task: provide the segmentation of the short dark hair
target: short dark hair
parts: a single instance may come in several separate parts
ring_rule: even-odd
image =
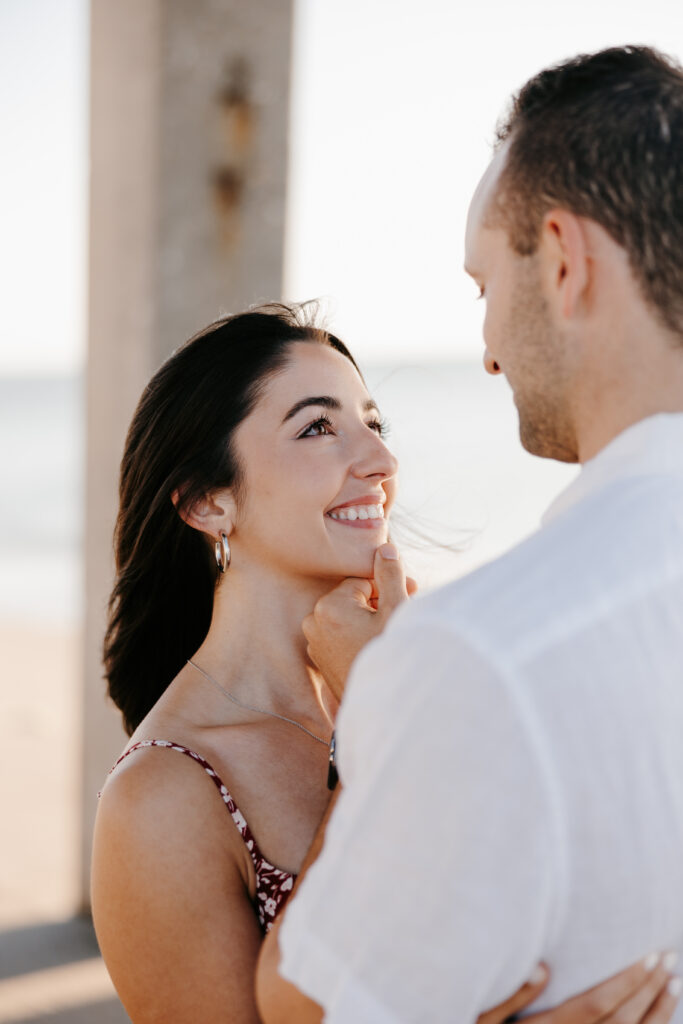
[[[286,365],[295,342],[307,342],[333,347],[358,368],[344,342],[316,323],[316,304],[289,305],[274,303],[217,321],[185,343],[158,370],[144,390],[128,432],[120,471],[119,508],[115,533],[116,578],[109,602],[108,626],[104,644],[104,662],[109,694],[122,713],[126,731],[131,734],[205,637],[209,628],[218,573],[210,546],[201,534],[185,523],[174,507],[172,497],[177,491],[185,508],[215,488],[234,488],[239,496],[242,473],[232,442],[235,430],[252,410],[269,379]]]
[[[497,146],[507,143],[508,149],[497,192],[489,212],[489,221],[506,227],[511,246],[519,255],[532,255],[537,250],[542,218],[555,205],[597,222],[627,252],[634,275],[648,304],[655,310],[665,328],[683,336],[683,69],[676,61],[649,47],[627,46],[581,56],[544,70],[527,82],[513,101],[510,113],[497,127]]]

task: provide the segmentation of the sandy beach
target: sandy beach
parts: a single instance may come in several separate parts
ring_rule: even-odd
[[[0,1024],[115,1024],[128,1020],[115,995],[87,919],[76,916],[79,906],[79,770],[80,742],[81,632],[76,626],[38,625],[0,621],[0,647],[4,669],[0,686],[0,800],[3,810],[2,870],[0,874]]]
[[[0,647],[3,653],[4,672],[0,689],[0,720],[3,726],[0,747],[0,800],[4,809],[3,871],[0,876],[0,927],[4,929],[16,925],[59,919],[76,911],[78,898],[78,832],[79,802],[78,775],[81,668],[80,631],[72,626],[35,626],[2,622],[0,626]]]

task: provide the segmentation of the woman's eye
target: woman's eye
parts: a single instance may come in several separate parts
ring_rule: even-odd
[[[326,417],[321,417],[309,425],[298,437],[322,436],[332,433],[332,422]]]
[[[376,432],[381,438],[385,438],[389,433],[389,424],[387,420],[382,418],[382,419],[377,418],[367,423],[368,427]]]

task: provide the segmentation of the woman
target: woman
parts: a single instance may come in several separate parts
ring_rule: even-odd
[[[327,760],[335,706],[307,658],[300,624],[321,595],[346,576],[371,577],[374,551],[387,539],[387,522],[395,496],[397,462],[384,444],[382,423],[352,357],[339,339],[307,323],[299,311],[279,306],[226,318],[188,342],[158,371],[143,394],[128,435],[122,467],[116,541],[117,573],[104,652],[110,694],[121,710],[131,741],[102,792],[95,834],[92,905],[100,945],[120,997],[134,1022],[255,1022],[254,971],[262,936],[283,906],[328,804]],[[648,971],[641,963],[620,977],[619,999],[608,985],[598,1018],[593,997],[575,1006],[571,1021],[603,1020],[629,994],[630,1020],[658,1024],[670,1018],[674,1001],[666,992],[667,970],[661,959]],[[527,1001],[540,991],[538,984],[519,995]],[[512,1010],[509,1004],[488,1021],[501,1020]]]

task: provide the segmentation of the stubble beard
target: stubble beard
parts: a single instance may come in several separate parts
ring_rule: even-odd
[[[516,357],[508,380],[512,388],[519,417],[520,440],[524,448],[533,455],[567,463],[578,462],[578,447],[572,422],[569,398],[571,391],[568,371],[566,342],[552,322],[546,301],[540,289],[540,280],[536,257],[523,257],[509,318],[509,338],[514,340]]]

